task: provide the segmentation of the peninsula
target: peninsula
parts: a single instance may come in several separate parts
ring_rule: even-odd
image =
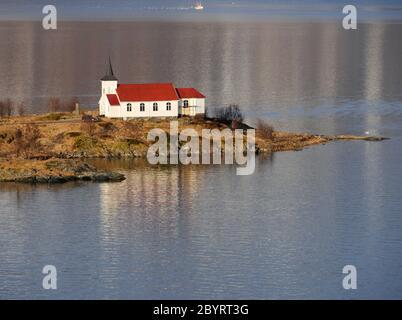
[[[134,119],[126,121],[120,119],[98,118],[96,112],[87,112],[83,115],[78,115],[73,112],[58,112],[39,115],[15,116],[3,117],[0,121],[0,182],[58,183],[76,180],[103,181],[120,181],[125,178],[122,174],[100,170],[93,166],[85,163],[86,159],[102,158],[106,159],[139,158],[145,157],[150,143],[147,139],[147,133],[154,128],[168,130],[171,119],[165,118]],[[297,151],[310,146],[341,140],[353,140],[382,141],[384,137],[343,135],[332,136],[276,131],[268,125],[261,125],[257,127],[255,141],[257,153],[267,153],[283,151]],[[232,128],[233,124],[221,119],[198,117],[182,117],[177,119],[180,129],[191,128],[199,132],[203,129],[222,129]],[[236,124],[237,128],[252,128],[241,122]]]

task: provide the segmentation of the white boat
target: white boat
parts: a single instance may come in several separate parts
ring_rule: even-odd
[[[194,9],[197,10],[203,10],[204,8],[204,7],[201,2],[196,2],[195,6],[194,4]]]

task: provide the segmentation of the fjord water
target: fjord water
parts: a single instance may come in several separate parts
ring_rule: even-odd
[[[239,103],[251,124],[258,118],[268,119],[278,129],[332,134],[369,132],[393,138],[383,142],[339,142],[295,152],[280,153],[258,159],[255,175],[238,177],[234,166],[174,166],[152,167],[141,161],[97,161],[98,165],[123,172],[128,179],[120,183],[85,183],[48,186],[0,184],[0,298],[266,298],[402,298],[402,200],[401,196],[402,130],[402,25],[398,23],[371,23],[359,25],[358,31],[344,31],[339,23],[219,22],[200,22],[62,23],[57,31],[43,31],[39,22],[0,22],[0,69],[0,96],[26,102],[31,112],[44,112],[50,95],[66,99],[76,95],[85,107],[95,108],[99,92],[99,78],[104,74],[106,58],[111,55],[118,78],[123,82],[173,82],[178,86],[194,86],[207,95],[210,109],[231,103]],[[55,264],[58,271],[58,291],[42,290],[42,267]],[[342,287],[342,267],[349,264],[355,265],[358,272],[358,289],[346,291]]]

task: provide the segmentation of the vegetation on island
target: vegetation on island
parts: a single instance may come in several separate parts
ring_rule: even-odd
[[[37,115],[27,115],[25,105],[22,103],[15,107],[9,99],[0,102],[0,181],[55,182],[61,182],[79,179],[99,181],[112,180],[122,180],[122,176],[111,172],[108,179],[106,173],[84,163],[83,159],[96,158],[104,158],[108,159],[145,157],[148,149],[153,142],[147,140],[147,134],[152,129],[157,127],[169,133],[171,119],[155,118],[125,120],[98,118],[96,112],[88,111],[78,114],[74,111],[77,100],[73,99],[64,103],[57,98],[50,98],[48,105],[49,113]],[[293,133],[276,131],[269,123],[259,120],[256,126],[255,144],[257,153],[263,153],[300,150],[311,145],[322,144],[337,140],[382,140],[382,137],[357,136],[333,136],[315,135],[307,133]],[[213,117],[182,117],[177,119],[180,131],[187,128],[192,128],[200,134],[202,129],[247,129],[252,128],[244,123],[244,117],[238,105],[231,105],[225,108],[218,109]]]

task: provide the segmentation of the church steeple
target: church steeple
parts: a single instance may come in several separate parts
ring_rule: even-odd
[[[109,61],[107,69],[106,74],[101,80],[102,81],[116,81],[118,80],[114,75],[113,69],[110,56],[109,57]]]

